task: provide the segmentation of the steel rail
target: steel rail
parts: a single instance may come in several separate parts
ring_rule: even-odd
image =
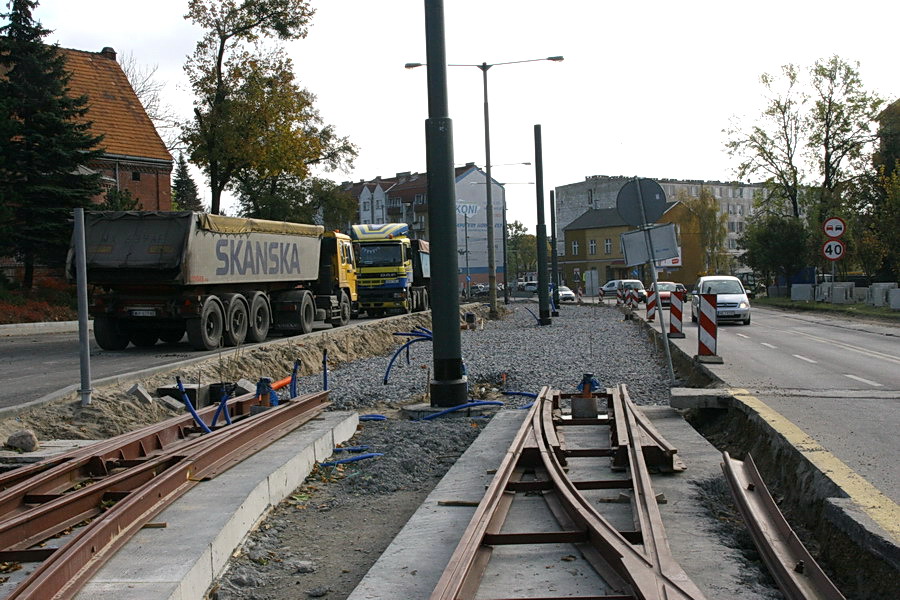
[[[77,591],[127,539],[160,511],[200,481],[247,457],[260,447],[269,444],[317,415],[328,406],[327,391],[298,398],[236,424],[200,438],[192,445],[151,459],[146,462],[169,467],[155,472],[153,477],[132,490],[102,514],[77,531],[73,538],[50,555],[7,596],[9,600],[42,600],[72,598]]]
[[[629,412],[630,400],[621,398],[623,386],[613,392],[623,420],[624,443],[633,447],[629,454],[632,471],[644,471],[627,482],[617,481],[604,485],[594,482],[572,482],[566,472],[563,439],[555,426],[568,423],[559,414],[559,393],[544,386],[522,424],[431,596],[431,600],[470,600],[475,598],[494,545],[512,544],[573,543],[613,591],[613,595],[594,595],[589,598],[625,598],[643,600],[702,600],[704,596],[675,563],[661,530],[661,521],[644,462],[640,428],[633,413]],[[640,520],[644,525],[635,542],[611,525],[578,490],[601,487],[632,487],[640,497],[636,502],[644,513]],[[500,530],[516,490],[541,489],[545,500],[561,529],[556,532],[501,534]],[[516,481],[526,469],[543,478],[537,481]],[[640,543],[652,545],[652,551],[647,551]],[[575,425],[587,425],[580,418]],[[597,418],[596,423],[609,421]]]
[[[779,510],[749,454],[744,461],[733,459],[724,451],[722,467],[738,509],[746,524],[756,546],[781,590],[788,600],[846,600],[840,592],[809,553]]]

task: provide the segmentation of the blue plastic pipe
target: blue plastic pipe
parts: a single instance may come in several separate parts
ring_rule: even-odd
[[[485,405],[499,405],[503,407],[504,403],[499,401],[474,401],[449,408],[439,412],[421,418],[420,420],[430,420],[461,409]]]
[[[205,433],[212,433],[211,429],[202,421],[194,408],[187,395],[179,375],[176,377],[177,388],[182,392],[183,401],[194,420]]]
[[[383,415],[373,414],[363,415],[359,416],[358,421],[382,421],[387,420],[387,417]]]
[[[231,425],[232,423],[227,405],[227,403],[229,396],[226,386],[222,385],[222,397],[212,419],[210,427],[215,427],[220,414],[223,414],[227,425]]]
[[[523,307],[533,316],[536,322],[536,323],[540,324],[540,320],[536,314],[529,308],[527,306]]]
[[[396,351],[390,361],[383,378],[383,384],[386,385],[388,384],[389,374],[394,363],[397,357],[403,350],[407,348],[414,343],[419,342],[428,341],[432,341],[432,338],[418,337],[414,337],[408,341]]]
[[[291,398],[295,398],[299,395],[298,392],[298,376],[300,361],[296,359],[293,367],[290,384],[289,391]]]
[[[383,453],[368,453],[364,454],[358,455],[335,461],[325,462],[319,464],[322,466],[328,467],[331,466],[335,466],[339,464],[343,464],[376,457],[383,456]]]

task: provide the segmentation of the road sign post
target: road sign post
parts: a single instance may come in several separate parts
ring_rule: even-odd
[[[831,294],[831,301],[834,303],[836,261],[841,259],[845,252],[845,245],[839,238],[843,235],[846,230],[846,223],[840,217],[830,217],[825,220],[823,224],[823,231],[829,239],[823,244],[822,251],[823,256],[831,262],[832,269]]]

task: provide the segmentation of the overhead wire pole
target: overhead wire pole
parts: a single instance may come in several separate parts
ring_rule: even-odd
[[[452,124],[448,111],[443,0],[425,0],[425,19],[428,95],[428,118],[426,122],[426,157],[428,177],[428,195],[429,229],[433,252],[431,256],[432,266],[433,378],[430,383],[431,406],[444,407],[461,405],[467,401],[467,380],[463,367],[459,321],[458,266],[454,172],[453,163]]]
[[[554,316],[559,316],[558,308],[560,303],[558,290],[560,283],[560,279],[558,267],[557,235],[556,234],[556,215],[555,194],[554,190],[550,190],[549,195],[550,201],[551,235],[551,269],[553,288],[552,296],[554,309],[551,314]]]
[[[541,135],[541,125],[534,125],[536,190],[537,200],[537,221],[536,232],[538,280],[539,317],[538,321],[540,325],[550,325],[552,322],[549,303],[547,261],[547,238],[544,211],[543,182],[542,146]]]

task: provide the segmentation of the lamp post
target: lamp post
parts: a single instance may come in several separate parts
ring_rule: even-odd
[[[493,228],[494,222],[491,179],[490,139],[489,112],[487,77],[487,71],[494,66],[498,66],[531,62],[548,61],[560,62],[564,60],[564,56],[552,56],[544,58],[504,62],[489,64],[485,62],[478,64],[450,64],[446,66],[461,67],[475,67],[481,70],[483,75],[484,116],[485,157],[485,164],[487,181],[486,190],[486,205],[488,260],[490,319],[496,319],[499,315],[497,309],[496,264],[494,245],[494,233]],[[406,63],[405,68],[410,69],[423,66],[423,63]]]

